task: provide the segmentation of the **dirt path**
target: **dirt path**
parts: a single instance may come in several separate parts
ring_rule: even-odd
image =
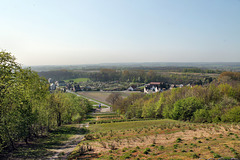
[[[65,143],[65,145],[58,148],[52,149],[49,151],[55,152],[55,155],[47,159],[51,160],[62,159],[67,159],[67,157],[75,148],[81,141],[84,137],[84,135],[80,134],[73,135],[75,136],[70,137],[68,141],[62,143]],[[104,104],[102,105],[107,107],[108,108],[103,108],[99,111],[102,113],[109,112],[111,111],[111,107],[108,105]],[[83,123],[85,124],[80,124],[80,128],[85,127],[89,127],[89,123]],[[73,94],[74,94],[78,96],[81,96],[77,94],[68,90],[66,91]],[[91,101],[98,102],[94,100],[87,98]]]
[[[81,141],[84,137],[85,136],[81,134],[77,135],[79,134],[75,135],[71,137],[70,137],[68,141],[62,143],[65,143],[65,145],[58,148],[52,149],[49,151],[54,152],[55,152],[55,155],[47,159],[51,160],[62,159],[67,159],[67,157]],[[80,124],[80,128],[85,127],[89,127],[89,123],[83,123],[85,124]]]

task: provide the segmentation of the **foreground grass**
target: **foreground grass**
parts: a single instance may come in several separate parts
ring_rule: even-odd
[[[79,128],[79,125],[64,125],[52,131],[46,136],[41,137],[32,141],[28,144],[23,143],[18,144],[17,149],[17,150],[10,152],[10,153],[6,151],[4,153],[0,154],[0,159],[45,159],[46,157],[50,157],[54,155],[56,153],[50,149],[54,149],[59,148],[64,145],[64,141],[68,140],[71,136],[78,134],[83,134],[88,132],[85,128]]]
[[[81,142],[75,150],[68,158],[75,158],[108,159],[181,159],[218,158],[222,157],[229,158],[238,158],[240,154],[240,124],[198,124],[188,123],[171,120],[147,120],[145,121],[122,122],[98,124],[94,124],[89,127],[90,132],[85,136],[85,140]],[[83,150],[88,146],[92,150]],[[106,115],[102,117],[106,117],[105,118],[111,115]]]

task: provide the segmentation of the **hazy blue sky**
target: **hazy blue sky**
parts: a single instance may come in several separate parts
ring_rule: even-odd
[[[229,61],[240,62],[240,0],[0,0],[0,48],[12,53],[17,57],[18,61],[24,65],[88,64],[99,63],[132,62],[222,62]]]

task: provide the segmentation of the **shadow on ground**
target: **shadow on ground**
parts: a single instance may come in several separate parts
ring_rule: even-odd
[[[13,151],[9,152],[10,151],[3,151],[0,155],[0,159],[14,160],[21,159],[45,159],[45,158],[53,155],[57,153],[55,152],[51,152],[50,149],[56,149],[61,148],[65,145],[64,142],[68,140],[70,136],[77,135],[82,135],[88,133],[88,130],[85,128],[80,128],[79,125],[65,125],[51,131],[48,136],[43,137],[36,139],[28,144],[21,143],[17,144],[17,149]]]

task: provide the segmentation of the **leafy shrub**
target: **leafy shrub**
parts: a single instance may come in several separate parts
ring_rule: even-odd
[[[164,146],[160,146],[159,149],[162,150],[164,149]]]
[[[183,141],[181,138],[177,138],[176,142],[179,143]]]
[[[228,111],[223,117],[223,121],[234,122],[240,122],[240,106],[237,106],[233,108]]]
[[[193,114],[197,109],[201,109],[203,106],[203,102],[195,97],[189,97],[187,98],[178,100],[178,101],[174,103],[174,108],[172,112],[172,118],[176,120],[185,120],[183,121],[189,120],[189,122],[192,118]]]
[[[129,152],[133,153],[138,152],[136,150],[132,150]]]
[[[193,158],[199,158],[199,156],[198,155],[194,153],[192,157]]]
[[[131,158],[132,154],[128,153],[125,153],[123,156],[124,159],[128,159]]]
[[[219,154],[215,153],[213,154],[214,158],[220,158],[221,156]]]
[[[146,154],[147,154],[151,151],[150,148],[146,148],[143,153]]]
[[[122,152],[125,152],[127,149],[125,146],[122,150]]]
[[[177,149],[178,148],[178,144],[175,144],[174,147],[174,149]]]
[[[194,111],[193,121],[199,123],[211,122],[211,118],[208,110],[204,109],[198,109],[198,111],[197,109],[195,113]]]

